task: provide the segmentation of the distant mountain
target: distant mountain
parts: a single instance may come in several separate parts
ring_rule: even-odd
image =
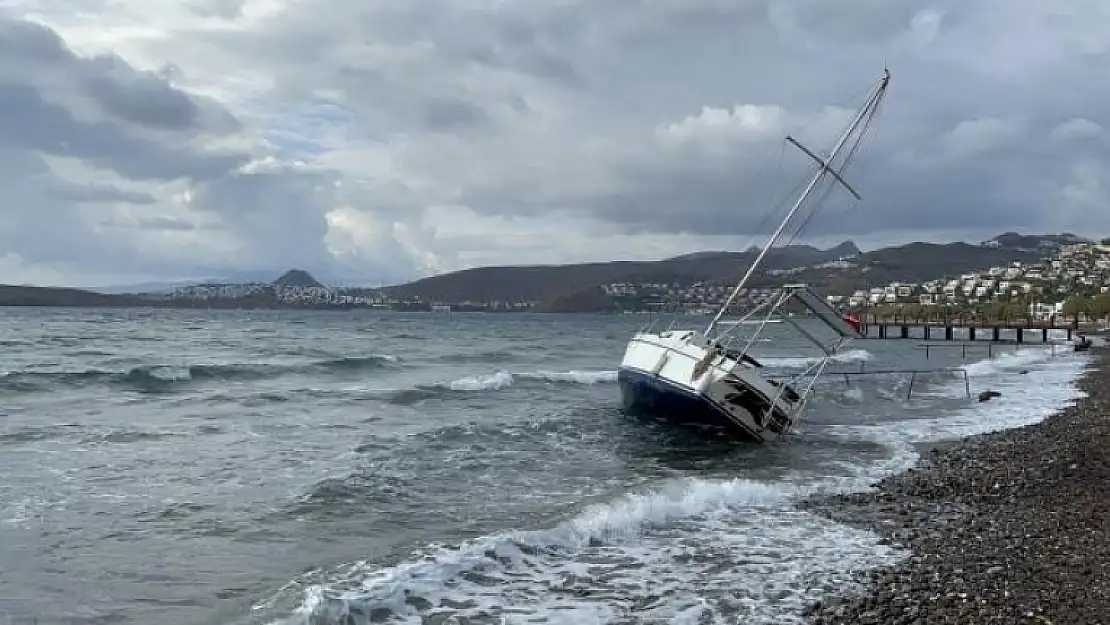
[[[170,294],[176,289],[204,283],[217,283],[221,280],[215,279],[198,279],[171,281],[157,281],[120,285],[93,287],[86,289],[90,291],[105,294]]]
[[[799,266],[831,261],[858,255],[862,252],[852,241],[845,241],[824,251],[808,245],[792,245],[784,248],[771,250],[768,255],[777,257],[782,263],[795,263]],[[730,258],[737,258],[737,252],[718,251],[705,251],[686,254],[664,260],[702,260],[725,257]],[[739,254],[754,257],[759,253],[759,248],[754,246]]]
[[[125,307],[144,306],[148,303],[135,296],[105,294],[82,289],[7,285],[0,285],[0,306],[19,306],[40,307],[61,306],[84,307]]]
[[[1031,263],[1041,260],[1045,254],[1039,251],[998,247],[986,247],[964,243],[939,244],[915,242],[909,244],[875,250],[861,254],[858,259],[858,266],[847,271],[829,272],[819,275],[811,273],[799,277],[803,280],[822,287],[831,292],[847,293],[857,289],[885,285],[895,281],[914,283],[957,276],[964,273],[986,269],[993,266],[1005,266],[1016,261]]]
[[[275,280],[271,284],[276,287],[289,288],[293,288],[297,287],[304,288],[320,288],[324,287],[309,274],[306,271],[298,269],[291,269]]]
[[[475,268],[426,278],[386,289],[393,295],[430,301],[542,301],[577,297],[580,291],[615,282],[652,282],[672,284],[687,284],[702,281],[738,279],[758,254],[758,249],[752,248],[744,252],[701,252],[655,261],[621,261],[560,265],[509,266]],[[765,258],[765,268],[788,269],[832,261],[859,251],[852,242],[845,242],[829,250],[819,250],[810,246],[789,246],[771,250]]]
[[[1038,235],[1024,235],[1014,232],[1006,232],[987,241],[982,242],[980,246],[1003,249],[1023,251],[1038,251],[1045,252],[1054,250],[1067,245],[1087,243],[1094,243],[1090,240],[1070,233]]]
[[[90,287],[86,290],[94,292],[108,294],[168,294],[179,288],[209,284],[287,284],[291,286],[322,286],[319,282],[304,270],[292,269],[281,275],[277,280],[273,280],[273,272],[255,271],[230,272],[226,275],[217,277],[195,278],[170,281],[155,281],[131,284]]]
[[[402,299],[456,303],[500,300],[511,302],[540,302],[539,310],[604,310],[609,299],[600,286],[616,283],[649,283],[686,286],[698,282],[735,283],[755,259],[758,248],[738,252],[720,251],[697,252],[656,261],[621,261],[557,265],[479,267],[436,276],[386,288],[389,294]],[[948,277],[1017,261],[1035,262],[1058,247],[1088,241],[1071,233],[1034,235],[1007,232],[976,245],[964,243],[935,244],[918,242],[863,252],[850,240],[824,250],[808,245],[794,245],[771,250],[765,258],[764,271],[755,275],[751,286],[770,286],[786,279],[802,281],[831,292],[843,293],[896,281],[917,282]],[[6,292],[9,301],[42,298],[91,302],[83,305],[116,305],[126,300],[98,300],[88,296],[109,293],[159,293],[200,281],[168,283],[153,283],[84,291],[74,290],[50,294],[40,288]],[[317,287],[324,286],[304,270],[291,269],[269,284],[286,287]],[[257,272],[239,272],[232,277],[205,281],[209,283],[267,283],[270,277]],[[774,274],[774,270],[792,270],[789,278]],[[849,260],[849,265],[832,261]]]
[[[623,261],[545,266],[510,266],[475,268],[432,277],[389,288],[390,293],[400,297],[449,302],[500,300],[509,301],[537,301],[541,310],[603,310],[607,299],[598,287],[613,283],[659,283],[687,285],[696,282],[735,283],[753,260],[758,250],[753,248],[743,252],[699,252],[656,261]],[[951,243],[947,244],[913,243],[863,252],[849,240],[825,251],[805,245],[773,249],[765,258],[764,269],[797,269],[789,279],[803,281],[831,292],[844,292],[886,284],[892,281],[919,282],[1008,264],[1015,261],[1034,262],[1042,258],[1047,250],[1043,245],[1058,246],[1083,241],[1071,234],[1031,236],[1006,233],[993,239],[997,244]],[[754,278],[753,286],[767,286],[782,282],[783,278],[765,273]],[[854,266],[848,268],[824,266],[828,262],[850,258]],[[1037,243],[1037,248],[1028,248],[1029,240]]]

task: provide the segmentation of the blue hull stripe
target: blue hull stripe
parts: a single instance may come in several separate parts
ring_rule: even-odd
[[[724,429],[759,442],[765,439],[742,422],[732,419],[727,410],[709,398],[639,368],[623,366],[618,369],[618,378],[623,408],[626,412],[658,416],[682,425],[706,425]]]

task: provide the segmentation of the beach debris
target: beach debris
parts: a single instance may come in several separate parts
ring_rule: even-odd
[[[997,391],[991,390],[987,390],[979,393],[978,398],[979,402],[984,402],[996,397],[1000,397],[1001,393]]]

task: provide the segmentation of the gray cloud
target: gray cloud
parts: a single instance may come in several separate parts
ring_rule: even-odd
[[[166,143],[161,143],[130,134],[118,121],[82,121],[63,106],[49,102],[30,85],[0,84],[0,108],[5,114],[0,117],[0,133],[7,144],[56,156],[77,158],[99,167],[107,168],[132,179],[154,179],[167,180],[180,177],[207,179],[220,177],[245,162],[244,156],[235,154],[203,155]]]
[[[478,125],[488,120],[486,113],[482,108],[471,103],[451,98],[436,98],[429,102],[425,109],[424,122],[431,130],[444,131],[459,130]]]
[[[330,192],[330,176],[321,172],[307,173],[282,168],[272,171],[243,173],[227,176],[204,187],[196,199],[196,204],[220,216],[226,228],[236,234],[242,246],[235,268],[256,270],[286,267],[297,267],[323,274],[332,273],[334,261],[324,243],[328,227],[322,212],[310,209],[322,205],[321,196]]]
[[[848,177],[865,199],[856,207],[840,192],[808,227],[811,236],[889,240],[964,232],[971,241],[1006,229],[1110,232],[1107,125],[1110,89],[1102,78],[1110,53],[1110,5],[1093,1],[959,0],[612,0],[479,6],[460,0],[289,2],[259,17],[238,0],[199,0],[170,16],[135,0],[123,0],[130,23],[148,19],[158,36],[125,38],[97,56],[76,56],[51,29],[16,20],[0,21],[0,103],[14,113],[0,122],[0,148],[44,156],[42,168],[24,176],[60,175],[60,161],[113,172],[117,182],[73,178],[68,187],[22,184],[27,204],[132,206],[127,222],[182,237],[181,248],[135,240],[97,243],[115,249],[160,250],[166,270],[196,262],[202,247],[223,266],[252,268],[300,264],[324,272],[375,275],[456,268],[466,257],[512,263],[537,240],[547,241],[544,259],[666,253],[691,244],[718,248],[769,228],[766,212],[807,171],[806,159],[781,143],[784,133],[796,134],[813,149],[824,149],[844,116],[887,64],[894,76],[885,108]],[[80,38],[86,30],[71,28],[58,11],[59,30]],[[275,154],[286,157],[261,168],[243,165]],[[322,113],[321,102],[341,106],[342,115]],[[138,220],[134,210],[157,211]]]
[[[94,183],[84,185],[76,184],[60,179],[54,179],[47,187],[42,190],[45,196],[66,203],[97,203],[118,202],[141,205],[155,204],[158,200],[152,194],[124,190],[108,184]]]
[[[495,12],[468,10],[457,4],[414,2],[385,7],[343,4],[316,19],[294,10],[270,32],[294,45],[286,48],[289,86],[339,88],[363,114],[377,116],[387,132],[443,131],[459,119],[473,120],[480,105],[504,126],[463,147],[428,142],[425,165],[459,185],[453,199],[490,215],[585,213],[635,232],[747,233],[756,227],[767,204],[766,164],[778,158],[781,133],[756,141],[728,136],[728,128],[707,131],[687,150],[660,145],[656,129],[711,107],[725,109],[744,104],[779,105],[791,120],[778,131],[793,131],[831,104],[854,105],[886,61],[895,77],[886,109],[853,174],[866,198],[865,206],[812,223],[827,233],[863,233],[911,228],[1061,228],[1043,208],[1062,201],[1075,156],[1046,142],[1051,129],[1075,117],[1103,121],[1110,90],[1091,84],[1105,55],[1083,13],[1061,13],[1046,31],[1032,30],[1041,10],[1036,3],[887,2],[878,0],[765,2],[681,1],[514,5]],[[440,107],[443,88],[465,89],[474,96],[465,108],[414,119],[404,111]],[[576,173],[579,159],[586,159],[607,181],[600,190],[555,189]],[[522,173],[519,160],[499,164],[502,135],[524,128],[526,137],[512,147],[528,155],[532,172]],[[590,152],[573,143],[606,137],[609,149]],[[511,94],[533,103],[524,109],[505,106]],[[548,129],[535,143],[527,131],[546,122]],[[381,42],[370,50],[349,46],[355,40]],[[1019,68],[1031,48],[1040,46],[1038,58]],[[1022,42],[1003,34],[1003,28],[1035,39]],[[543,103],[564,108],[545,120]],[[448,167],[469,157],[481,165]],[[1085,156],[1106,158],[1101,144]],[[800,161],[785,160],[801,176]]]
[[[228,20],[234,20],[242,15],[246,0],[198,0],[190,4],[190,8],[196,13],[204,17],[216,17]]]
[[[4,210],[0,215],[0,243],[24,262],[81,268],[93,274],[123,274],[141,264],[144,271],[178,275],[211,263],[214,251],[221,266],[280,270],[292,261],[310,261],[317,270],[328,271],[325,243],[327,196],[313,194],[319,175],[290,170],[268,176],[244,173],[243,167],[260,156],[242,148],[219,147],[222,141],[244,131],[244,126],[227,108],[212,99],[193,95],[166,81],[183,77],[180,70],[155,74],[137,70],[117,55],[78,56],[51,28],[27,21],[0,18],[0,164],[0,183],[5,189]],[[204,225],[187,215],[211,216]],[[188,194],[175,200],[171,188]],[[289,258],[280,258],[272,250],[283,250]],[[192,233],[207,232],[200,240]],[[261,184],[243,182],[263,178]],[[287,251],[306,250],[302,256]]]

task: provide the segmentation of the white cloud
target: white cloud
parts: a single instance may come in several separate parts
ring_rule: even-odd
[[[0,241],[7,251],[2,279],[86,282],[93,276],[130,276],[138,280],[300,266],[327,277],[389,281],[473,265],[660,257],[696,250],[746,247],[778,191],[788,191],[805,158],[782,150],[782,135],[794,133],[813,149],[822,148],[886,63],[894,73],[889,100],[850,177],[866,200],[852,211],[842,201],[811,225],[814,241],[886,242],[959,235],[975,241],[1003,230],[1063,230],[1081,206],[1089,230],[1110,231],[1097,171],[1109,154],[1100,136],[1110,98],[1101,76],[1110,52],[1110,5],[1092,0],[1046,3],[1036,0],[936,1],[824,0],[626,0],[622,2],[476,3],[470,0],[113,0],[0,0],[0,176],[14,207],[0,216]]]
[[[963,121],[944,136],[944,143],[949,155],[955,158],[978,156],[988,152],[1010,146],[1021,138],[1024,130],[1021,123],[1017,121],[987,117]]]
[[[1053,128],[1050,134],[1050,138],[1060,141],[1065,141],[1097,136],[1101,134],[1103,129],[1101,125],[1086,119],[1078,118],[1073,118]]]

